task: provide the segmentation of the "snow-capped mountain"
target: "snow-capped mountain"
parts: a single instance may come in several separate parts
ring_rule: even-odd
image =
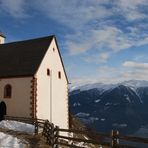
[[[121,83],[120,84],[130,87],[138,88],[141,87],[148,87],[148,81],[142,80],[128,80],[130,81],[125,81]]]
[[[70,100],[70,106],[72,113],[88,126],[98,131],[109,132],[113,129],[118,129],[121,133],[128,134],[132,134],[138,130],[143,126],[148,124],[148,108],[147,110],[148,102],[148,81],[144,81],[132,80],[131,81],[127,81],[117,84],[101,84],[103,83],[90,84],[73,89],[69,94]]]
[[[115,87],[118,85],[116,84],[107,84],[99,83],[95,83],[93,84],[88,84],[76,87],[70,87],[70,91],[77,90],[83,91],[92,89],[97,88],[99,90],[104,90],[104,91]]]
[[[116,87],[120,85],[122,85],[132,88],[147,87],[148,87],[148,81],[142,80],[128,80],[130,81],[126,81],[114,84],[110,84],[98,83],[88,84],[77,86],[70,86],[69,90],[71,91],[69,92],[76,90],[84,91],[86,90],[95,89],[93,88],[100,90],[104,90],[104,91],[115,88]]]

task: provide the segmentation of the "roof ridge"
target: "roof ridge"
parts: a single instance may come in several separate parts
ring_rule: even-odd
[[[4,45],[8,44],[6,45],[11,44],[18,43],[22,43],[30,41],[30,42],[33,41],[39,40],[42,39],[51,38],[49,39],[54,38],[55,38],[55,35],[49,35],[51,36],[46,36],[35,38],[23,40],[15,41],[10,42],[2,44],[0,44],[0,45]],[[0,33],[0,35],[1,35],[1,34]]]

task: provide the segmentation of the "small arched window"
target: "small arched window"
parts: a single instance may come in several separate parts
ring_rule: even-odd
[[[47,69],[47,75],[50,76],[50,69]]]
[[[11,98],[12,93],[12,89],[11,85],[7,84],[4,88],[4,98]]]
[[[58,74],[58,78],[61,79],[61,72],[59,70]]]

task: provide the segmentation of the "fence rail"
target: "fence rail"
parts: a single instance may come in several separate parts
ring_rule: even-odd
[[[35,127],[35,131],[34,129],[35,134],[39,134],[41,130],[41,133],[44,138],[45,138],[46,142],[54,148],[58,148],[61,145],[63,145],[67,147],[76,148],[85,148],[85,146],[79,146],[75,143],[83,142],[89,144],[100,145],[107,146],[113,148],[134,148],[134,146],[127,145],[119,143],[119,141],[135,142],[137,143],[144,144],[148,144],[148,138],[144,138],[131,136],[125,136],[119,135],[119,132],[117,131],[112,131],[111,134],[107,134],[103,133],[93,132],[93,134],[95,134],[99,136],[105,140],[95,140],[92,138],[88,138],[88,139],[80,137],[77,135],[82,135],[84,136],[89,135],[90,131],[85,130],[71,129],[62,129],[57,126],[54,126],[54,124],[49,122],[48,120],[39,119],[35,119],[22,117],[17,117],[5,116],[5,120],[11,120],[28,123],[29,124],[33,124]],[[68,137],[68,133],[71,134],[71,133],[75,135],[75,137],[69,136]],[[67,133],[66,135],[62,133]]]

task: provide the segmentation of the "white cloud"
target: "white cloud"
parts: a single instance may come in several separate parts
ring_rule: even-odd
[[[137,27],[130,25],[125,26],[122,29],[118,27],[117,27],[114,22],[114,25],[107,25],[109,24],[105,23],[105,20],[102,26],[98,26],[94,29],[92,26],[91,21],[96,18],[95,17],[91,20],[88,19],[87,22],[89,22],[89,26],[82,23],[83,24],[83,28],[87,29],[85,30],[83,29],[79,30],[80,28],[76,25],[75,24],[77,31],[76,32],[67,36],[66,37],[67,41],[66,43],[67,49],[69,49],[70,54],[74,55],[77,54],[84,53],[90,50],[91,49],[98,48],[109,49],[113,52],[118,52],[122,50],[127,49],[134,46],[136,47],[148,44],[147,34],[146,32],[144,33],[142,28],[139,27],[141,23],[136,26]],[[118,0],[120,1],[115,1],[116,5],[115,7],[120,10],[119,15],[121,15],[127,19],[127,21],[131,21],[143,19],[147,17],[147,14],[144,13],[139,10],[139,6],[144,6],[148,5],[148,3],[144,0]],[[111,8],[107,11],[110,13],[110,16],[117,16],[118,12],[114,11],[114,7],[111,12]],[[109,15],[105,15],[107,16],[102,15],[102,18],[109,16]],[[102,22],[104,21],[102,20],[100,20],[100,22],[98,20],[98,24]],[[123,29],[127,29],[126,28],[130,30],[128,32]],[[143,24],[144,28],[146,24]]]
[[[99,54],[92,54],[88,56],[88,55],[85,57],[83,57],[83,60],[89,63],[96,63],[94,64],[106,63],[110,55],[110,53],[108,52],[103,52]]]
[[[103,8],[102,4],[105,4],[109,1],[107,0],[103,0],[105,1],[99,0],[88,0],[82,1],[76,0],[72,1],[66,0],[55,0],[53,1],[49,0],[45,0],[39,1],[41,0],[36,0],[35,4],[38,10],[39,10],[45,14],[49,17],[75,30],[82,28],[80,29],[82,29],[84,25],[88,23],[97,19],[100,19],[111,15],[111,12],[104,7]]]
[[[75,78],[72,78],[72,82],[74,86],[87,84],[92,83],[96,83],[100,82],[108,84],[112,83],[114,83],[112,84],[121,82],[135,79],[136,80],[148,80],[148,63],[137,63],[130,61],[126,61],[128,62],[125,62],[119,67],[102,66],[98,67],[97,73],[96,71],[94,74],[94,75],[89,76],[89,79],[87,76],[83,76]]]
[[[127,49],[131,47],[136,47],[148,44],[148,38],[146,34],[147,33],[142,33],[137,27],[137,30],[133,27],[130,28],[129,32],[124,32],[120,29],[114,26],[104,26],[100,28],[94,30],[94,29],[87,30],[87,32],[83,31],[78,33],[73,34],[66,36],[67,41],[65,43],[71,55],[73,55],[87,52],[87,51],[95,49],[102,49],[109,50],[115,53],[116,52]]]
[[[62,24],[66,27],[70,29],[70,31],[64,35],[64,48],[67,49],[69,55],[76,55],[83,54],[83,61],[91,63],[97,63],[95,64],[103,63],[107,62],[111,55],[121,51],[132,47],[136,47],[148,44],[147,34],[142,33],[143,29],[139,27],[141,23],[135,26],[127,24],[130,22],[143,19],[148,15],[140,10],[139,6],[147,6],[146,0],[112,0],[114,1],[106,0],[87,0],[83,1],[77,0],[72,1],[66,0],[53,0],[55,1],[47,0],[37,0],[33,2],[33,7],[35,7],[37,11],[41,12],[45,16],[58,22]],[[120,23],[116,21],[120,16],[122,20],[118,20],[118,21],[122,22],[123,21],[128,23],[124,26],[119,26]],[[103,56],[101,53],[110,53]],[[95,51],[95,54],[94,54],[90,51]],[[107,5],[111,8],[105,6]],[[129,31],[124,31],[127,29]],[[145,27],[145,24],[142,25]]]
[[[126,72],[121,74],[120,76],[120,80],[124,81],[127,80],[134,80],[132,79],[141,80],[148,80],[148,71],[146,70],[130,70]]]
[[[119,27],[112,17],[117,18],[121,16],[125,17],[128,21],[140,20],[148,15],[141,11],[140,6],[148,6],[147,0],[113,0],[112,2],[109,0],[88,0],[82,1],[76,0],[72,1],[66,0],[42,0],[30,1],[29,6],[26,2],[26,0],[0,0],[1,7],[1,11],[7,12],[9,14],[14,17],[18,17],[19,18],[27,16],[27,9],[31,8],[37,11],[41,14],[62,24],[71,30],[70,32],[65,34],[64,39],[67,39],[64,42],[65,46],[68,50],[71,55],[75,55],[84,53],[94,49],[98,49],[97,54],[100,54],[99,50],[102,49],[112,52],[118,52],[125,49],[129,48],[133,46],[139,46],[143,45],[148,44],[147,34],[141,33],[143,30],[142,28],[133,26],[125,26]],[[124,28],[125,29],[129,29],[129,32],[125,32]],[[110,8],[105,6],[109,4]],[[142,25],[145,27],[145,24]]]
[[[116,6],[117,6],[116,8],[118,12],[119,13],[120,13],[129,21],[139,20],[142,19],[147,18],[147,15],[143,13],[140,9],[140,6],[148,6],[148,1],[146,0],[117,0],[119,1],[115,1]]]
[[[89,84],[97,82],[96,79],[97,78],[89,78],[85,76],[84,77],[80,76],[82,77],[75,77],[70,80],[71,84],[71,86],[81,86],[87,84]]]
[[[98,82],[109,83],[117,83],[130,80],[148,80],[148,70],[144,67],[143,69],[142,66],[138,66],[140,65],[136,66],[140,68],[137,68],[136,69],[135,66],[133,66],[131,67],[134,67],[134,68],[127,69],[129,70],[122,68],[124,67],[117,68],[113,68],[109,67],[103,70],[104,69],[99,70],[100,74],[100,77],[98,78]]]
[[[148,72],[148,63],[142,63],[131,61],[125,61],[123,64],[124,67],[133,68],[138,69],[142,69],[140,70],[144,69],[142,70],[146,69]]]
[[[143,38],[143,40],[137,41],[137,45],[139,46],[146,45],[148,44],[148,37],[144,37],[146,38]],[[135,43],[135,45],[136,45],[136,44]]]
[[[22,18],[27,17],[27,14],[25,12],[25,7],[26,3],[25,0],[1,0],[0,3],[1,14],[3,12],[5,12],[13,17],[18,18]]]
[[[109,53],[108,52],[104,52],[104,53],[99,54],[99,58],[103,60],[104,61],[106,61],[108,59],[109,55]]]
[[[120,78],[124,80],[129,80],[133,79],[142,80],[148,80],[148,63],[144,63],[132,61],[126,61],[121,65],[126,68],[120,75]]]
[[[116,27],[114,26],[104,26],[100,28],[95,30],[93,29],[91,29],[86,32],[85,31],[80,33],[73,34],[66,36],[67,41],[66,43],[67,49],[69,49],[70,54],[74,55],[77,54],[83,53],[91,49],[97,48],[100,49],[108,49],[114,52],[117,52],[121,50],[126,49],[132,46],[136,42],[131,41],[131,39],[129,39],[128,35],[124,34],[124,32]],[[141,41],[140,39],[139,43]]]
[[[92,76],[92,79],[95,84],[95,82],[110,83],[117,83],[129,80],[134,80],[132,79],[139,80],[148,80],[148,63],[140,63],[129,61],[128,61],[124,63],[123,64],[120,68],[118,67],[114,68],[116,67],[104,66],[102,66],[98,68],[97,75]],[[85,79],[83,79],[83,84],[85,81]],[[126,69],[127,68],[129,69]]]

